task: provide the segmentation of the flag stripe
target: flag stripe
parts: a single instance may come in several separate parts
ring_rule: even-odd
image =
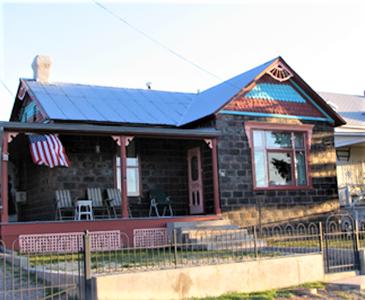
[[[50,137],[51,136],[46,135],[47,140],[48,144],[47,143],[51,156],[51,157],[53,161],[53,165],[57,166],[58,165],[59,165],[57,158],[57,152],[54,150],[56,150],[52,140]]]
[[[69,167],[70,163],[61,142],[57,136],[53,134],[48,135],[43,135],[45,136],[37,135],[33,135],[29,136],[30,144],[30,149],[32,158],[34,163],[40,165],[45,165],[51,168],[58,166],[62,166]]]

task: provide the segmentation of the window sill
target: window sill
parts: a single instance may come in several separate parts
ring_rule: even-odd
[[[310,186],[279,186],[261,187],[254,187],[253,191],[262,191],[281,190],[313,190],[314,188],[312,185]]]

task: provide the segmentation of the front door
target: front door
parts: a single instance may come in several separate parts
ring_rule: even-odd
[[[189,200],[190,214],[200,214],[204,212],[203,186],[202,182],[201,161],[201,157],[200,148],[196,147],[188,150],[188,167],[189,189]]]

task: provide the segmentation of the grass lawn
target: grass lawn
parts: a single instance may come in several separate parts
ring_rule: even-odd
[[[361,291],[353,290],[343,290],[327,289],[326,283],[318,282],[313,282],[294,287],[286,288],[285,289],[271,290],[263,292],[251,293],[229,293],[216,297],[194,298],[189,299],[192,300],[284,300],[288,299],[297,300],[301,299],[312,300],[324,299],[339,300],[346,300],[365,299],[365,293]]]
[[[312,282],[314,283],[309,283],[294,287],[284,289],[264,291],[265,292],[245,293],[241,293],[237,292],[229,293],[216,297],[194,298],[189,299],[192,300],[246,300],[250,299],[255,300],[264,300],[285,299],[289,299],[293,298],[298,299],[297,296],[298,296],[308,293],[310,289],[321,289],[321,290],[325,289],[325,284],[321,282]]]

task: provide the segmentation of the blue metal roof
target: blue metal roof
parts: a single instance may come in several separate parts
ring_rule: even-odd
[[[214,113],[221,108],[241,90],[244,88],[252,81],[262,72],[274,62],[278,58],[275,58],[263,64],[221,83],[206,90],[197,95],[197,96],[188,109],[185,113],[179,125],[187,124],[194,121],[210,115]]]
[[[210,115],[217,111],[242,89],[244,88],[272,63],[276,60],[276,58],[268,62],[219,84],[198,94],[140,89],[119,88],[67,83],[42,83],[31,80],[25,81],[29,88],[51,120],[128,123],[158,125],[181,126]]]

